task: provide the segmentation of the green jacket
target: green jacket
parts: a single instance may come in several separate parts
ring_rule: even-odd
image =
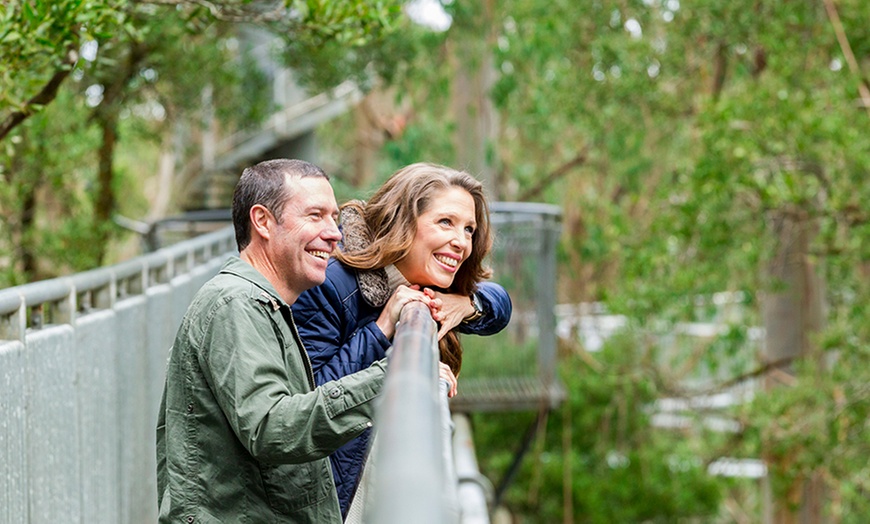
[[[157,473],[160,522],[207,523],[341,523],[338,503],[327,456],[371,425],[375,397],[381,390],[385,375],[385,361],[378,361],[362,371],[316,387],[307,355],[299,338],[290,309],[264,277],[247,263],[234,256],[196,295],[181,324],[169,357],[166,381],[157,424]]]

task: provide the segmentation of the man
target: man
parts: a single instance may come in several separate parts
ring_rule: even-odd
[[[160,522],[268,522],[319,523],[342,522],[327,455],[372,425],[373,399],[380,392],[386,372],[383,360],[359,372],[315,388],[310,362],[298,336],[290,308],[302,291],[324,282],[327,261],[341,237],[336,224],[338,208],[328,178],[320,168],[299,160],[270,160],[245,169],[234,193],[232,214],[240,257],[234,257],[197,293],[182,322],[169,357],[167,376],[157,427],[158,494]]]

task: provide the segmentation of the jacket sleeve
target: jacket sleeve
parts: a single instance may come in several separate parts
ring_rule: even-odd
[[[325,457],[370,426],[374,409],[374,400],[381,390],[385,376],[385,361],[379,361],[363,371],[310,390],[302,352],[293,339],[281,341],[289,332],[275,323],[268,308],[252,306],[239,297],[213,309],[203,331],[198,358],[200,367],[220,408],[233,431],[251,455],[262,461],[278,463],[301,463]],[[279,338],[275,329],[285,334]]]
[[[475,321],[468,323],[463,323],[458,326],[459,332],[464,334],[491,335],[499,332],[507,326],[510,320],[512,312],[512,303],[507,291],[497,283],[486,281],[478,284],[477,294],[481,301],[485,314]]]
[[[384,358],[391,344],[373,320],[356,328],[348,324],[355,321],[345,308],[357,306],[353,297],[349,298],[339,291],[328,272],[327,280],[321,285],[308,290],[301,295],[293,305],[292,310],[301,338],[310,358],[315,380],[318,385],[350,374],[369,367],[374,362]]]

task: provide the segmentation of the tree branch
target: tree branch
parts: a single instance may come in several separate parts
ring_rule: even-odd
[[[870,89],[861,74],[860,67],[854,55],[843,27],[842,23],[835,6],[832,0],[824,0],[824,4],[830,21],[837,37],[838,42],[851,71],[858,78],[858,87],[862,104],[870,115]]]
[[[790,356],[775,361],[765,362],[758,367],[745,373],[708,387],[689,390],[671,386],[659,381],[658,387],[666,394],[676,397],[688,398],[694,396],[715,394],[736,386],[753,379],[762,378],[772,374],[777,376],[781,382],[787,380],[791,375],[782,370],[801,358],[801,356]]]
[[[138,0],[138,3],[175,6],[188,6],[201,7],[207,9],[212,17],[217,20],[228,22],[245,22],[256,23],[281,21],[286,19],[287,11],[283,4],[279,3],[273,8],[266,10],[259,10],[252,8],[246,9],[241,7],[229,6],[206,0]]]
[[[78,54],[74,47],[70,47],[67,52],[60,69],[58,69],[38,94],[33,97],[27,102],[22,110],[13,112],[5,118],[0,126],[0,142],[17,126],[37,111],[39,106],[45,105],[52,101],[57,95],[58,89],[63,82],[71,73],[74,65],[78,59]]]
[[[568,174],[572,169],[585,163],[587,159],[588,146],[581,151],[574,158],[563,164],[546,176],[535,185],[522,193],[518,198],[519,201],[527,201],[539,196],[549,185]]]

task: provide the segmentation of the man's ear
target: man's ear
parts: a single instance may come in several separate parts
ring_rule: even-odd
[[[274,221],[274,218],[271,212],[266,208],[260,204],[256,204],[250,208],[250,219],[252,230],[252,235],[256,234],[265,239],[269,239]]]

